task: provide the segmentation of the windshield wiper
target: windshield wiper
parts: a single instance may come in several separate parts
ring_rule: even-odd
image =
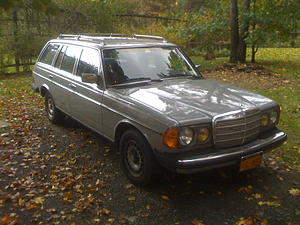
[[[164,80],[162,79],[151,79],[151,81],[156,82],[162,82]]]
[[[139,78],[134,78],[128,79],[123,83],[127,83],[139,81],[149,81],[150,83],[151,79],[147,77],[141,77]]]
[[[139,78],[134,78],[126,80],[125,83],[127,83],[139,81],[149,81],[150,82],[151,81],[160,82],[164,80],[160,79],[154,79],[147,77],[143,77]]]
[[[197,75],[192,75],[178,74],[173,74],[175,75],[171,75],[167,77],[164,78],[166,79],[179,78],[177,77],[184,78],[188,78],[197,79],[201,79],[204,77]]]
[[[135,85],[148,84],[151,82],[160,82],[164,80],[160,79],[153,79],[146,77],[143,77],[139,78],[135,78],[129,79],[122,83],[109,85],[112,87],[123,87]]]

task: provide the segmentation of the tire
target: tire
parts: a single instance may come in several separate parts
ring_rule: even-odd
[[[134,184],[140,186],[146,186],[153,185],[156,180],[160,177],[162,173],[162,169],[157,162],[154,156],[151,148],[148,143],[145,139],[138,131],[134,130],[127,130],[122,136],[120,142],[121,163],[121,167],[123,171],[129,180]]]
[[[45,95],[45,108],[46,114],[49,120],[50,121],[54,124],[60,124],[64,119],[64,113],[60,111],[60,110],[56,108],[53,98],[49,92],[46,92]]]

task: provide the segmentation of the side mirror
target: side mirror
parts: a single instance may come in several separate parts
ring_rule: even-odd
[[[194,66],[196,67],[196,70],[197,68],[200,72],[201,65],[199,64],[198,64]]]
[[[96,74],[90,73],[82,73],[81,80],[82,78],[82,82],[89,83],[97,83],[98,79],[98,76]]]

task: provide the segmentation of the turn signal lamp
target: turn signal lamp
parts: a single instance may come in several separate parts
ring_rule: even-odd
[[[264,126],[262,127],[267,126],[269,125],[269,118],[268,114],[263,114],[261,117],[261,122],[260,120],[261,126]]]
[[[169,128],[165,133],[163,137],[163,143],[168,147],[172,149],[176,149],[177,148],[179,143],[178,144],[179,134],[179,129],[177,128]]]
[[[209,137],[209,129],[207,128],[201,128],[199,131],[197,137],[198,135],[198,141],[201,143],[203,143],[207,141]]]

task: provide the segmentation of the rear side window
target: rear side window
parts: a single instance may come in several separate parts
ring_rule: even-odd
[[[88,48],[84,48],[82,53],[78,64],[77,73],[76,73],[78,76],[82,76],[82,73],[89,73],[98,74],[99,64],[99,54],[97,50]]]
[[[44,51],[39,61],[43,63],[51,65],[54,57],[56,53],[59,48],[59,44],[56,44],[50,43]]]
[[[77,58],[78,59],[81,53],[82,48],[75,46],[68,46],[66,51],[62,60],[61,66],[60,69],[68,72],[71,73],[73,72],[74,65]]]
[[[63,46],[59,53],[54,66],[58,68],[60,68],[64,55],[67,48],[67,46]]]

